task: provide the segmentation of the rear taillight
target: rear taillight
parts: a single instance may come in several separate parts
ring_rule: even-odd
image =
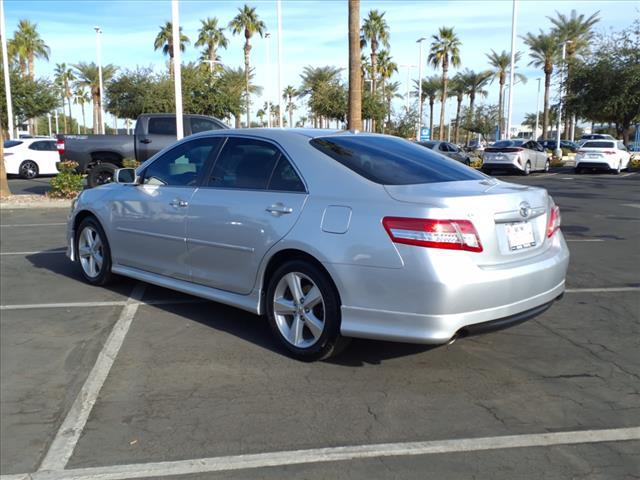
[[[560,228],[561,222],[561,218],[559,206],[553,205],[550,212],[547,227],[547,237],[552,237],[555,232]]]
[[[57,139],[56,143],[56,147],[58,151],[59,154],[62,155],[65,153],[65,143],[63,139]]]
[[[385,217],[382,222],[392,241],[396,243],[433,248],[482,252],[482,246],[477,232],[471,221],[465,220],[444,220],[392,217]]]

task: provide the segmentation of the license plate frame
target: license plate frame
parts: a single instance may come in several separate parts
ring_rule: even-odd
[[[505,228],[508,246],[510,251],[516,251],[528,249],[536,246],[536,241],[531,222],[523,221],[519,222],[509,223],[505,225]]]

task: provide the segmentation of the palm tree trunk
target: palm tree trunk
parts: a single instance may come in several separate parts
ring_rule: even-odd
[[[74,128],[72,126],[73,122],[71,110],[71,97],[68,97],[67,100],[69,115],[70,128]]]
[[[498,111],[499,119],[498,119],[500,134],[502,135],[505,127],[504,122],[504,115],[503,108],[504,110],[503,99],[504,86],[505,80],[501,74],[499,81],[499,92],[498,107]],[[500,139],[496,139],[496,141],[498,140]]]
[[[543,107],[543,139],[546,139],[548,134],[549,120],[549,102],[550,96],[551,78],[552,72],[545,72],[545,87]]]
[[[348,0],[348,7],[349,55],[349,78],[348,111],[347,128],[350,130],[362,130],[362,79],[361,64],[360,41],[360,0]]]
[[[377,96],[377,53],[372,41],[371,53],[372,73],[371,84],[371,88],[372,98],[375,103]],[[374,116],[371,119],[371,131],[375,132],[377,127],[376,122]]]
[[[292,100],[291,96],[289,96],[289,128],[293,128],[293,109]]]
[[[86,128],[85,111],[85,105],[86,104],[82,103],[82,115],[83,129],[83,133],[87,134],[86,133]]]
[[[28,74],[30,79],[33,80],[35,76],[34,61],[34,54],[30,53],[28,57]]]
[[[241,112],[236,112],[235,114],[234,112],[235,124],[235,128],[241,128]]]
[[[246,103],[246,127],[249,128],[250,126],[250,106],[249,83],[249,77],[250,55],[250,51],[251,47],[247,38],[245,43],[244,50],[245,74],[245,81]]]
[[[443,71],[442,80],[443,84],[441,98],[440,123],[439,139],[442,141],[445,140],[445,131],[444,127],[445,123],[445,111],[447,94],[448,82],[448,65],[445,58],[445,60],[443,63]]]
[[[62,103],[63,109],[62,113],[64,133],[68,133],[67,124],[67,118],[65,112],[64,114],[65,98],[63,93],[62,98]]]
[[[469,124],[473,121],[473,117],[475,98],[475,91],[471,91],[470,96],[469,117]],[[468,127],[466,139],[466,143],[469,144],[470,140],[471,132],[471,125],[468,125]]]
[[[93,120],[93,134],[98,134],[100,131],[99,127],[100,123],[99,112],[99,95],[96,88],[92,93]]]
[[[461,108],[463,100],[463,96],[458,96],[457,101],[456,119],[456,123],[454,131],[454,143],[458,144],[459,136],[459,130],[460,118]]]

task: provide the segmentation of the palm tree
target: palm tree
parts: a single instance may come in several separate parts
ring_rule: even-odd
[[[433,135],[433,115],[434,105],[439,93],[442,91],[442,80],[437,76],[432,76],[422,80],[422,96],[419,100],[422,105],[427,98],[429,101],[429,122],[431,135]],[[419,91],[419,87],[418,82],[414,79],[415,89],[414,95],[417,96]]]
[[[64,101],[67,100],[70,123],[72,124],[71,99],[73,95],[71,89],[71,84],[75,79],[72,69],[67,67],[66,63],[56,64],[54,72],[55,77],[55,81],[60,87],[62,95],[63,110],[64,108]],[[65,125],[65,133],[66,131],[66,118],[63,117]]]
[[[543,137],[546,137],[549,125],[549,101],[551,82],[553,71],[554,63],[558,55],[559,46],[558,39],[554,33],[546,34],[541,29],[538,35],[529,32],[523,38],[525,44],[529,47],[531,60],[528,65],[543,69],[545,76],[544,107],[543,108]]]
[[[256,113],[256,115],[260,121],[261,126],[264,126],[264,118],[266,115],[266,108],[262,109],[261,107]]]
[[[384,103],[391,105],[386,96],[385,82],[392,77],[394,73],[398,71],[398,67],[387,50],[383,50],[379,52],[377,69],[380,76],[380,85],[382,92],[382,98]],[[388,115],[390,115],[390,109],[388,109]],[[387,120],[390,121],[390,116]],[[384,130],[384,124],[383,126],[383,132]]]
[[[503,50],[501,53],[497,53],[492,49],[490,54],[485,54],[492,69],[493,79],[498,79],[499,89],[498,110],[500,131],[504,131],[504,117],[503,92],[510,66],[511,60],[510,53]],[[526,83],[526,78],[523,74],[516,73],[515,75],[521,82]],[[521,58],[521,52],[516,52],[514,58],[516,64]]]
[[[241,128],[241,114],[244,107],[243,99],[246,100],[246,90],[245,85],[246,77],[244,69],[240,67],[235,69],[226,67],[223,71],[218,81],[221,89],[231,104],[230,110],[235,118],[235,128]],[[262,88],[254,85],[252,81],[254,77],[253,69],[249,73],[249,93],[261,94]]]
[[[247,126],[250,126],[250,96],[249,92],[250,58],[251,45],[250,42],[251,37],[257,32],[262,38],[266,29],[266,24],[258,18],[255,7],[252,8],[245,4],[243,7],[238,9],[239,13],[229,22],[229,27],[234,35],[243,34],[245,38],[244,51],[245,75],[246,108]]]
[[[348,0],[348,22],[349,54],[349,75],[348,98],[348,115],[347,128],[351,130],[362,130],[362,86],[361,69],[360,22],[360,0]]]
[[[569,88],[572,71],[572,67],[576,58],[589,50],[590,43],[594,35],[593,28],[600,20],[598,16],[599,10],[587,18],[582,14],[578,15],[576,10],[572,10],[569,17],[556,11],[556,18],[547,17],[553,25],[552,32],[557,38],[559,42],[567,42],[566,47],[566,76],[565,80],[567,87],[566,94],[570,95]],[[569,132],[572,121],[570,115],[565,115],[565,134]]]
[[[375,98],[377,94],[378,50],[380,44],[389,49],[389,28],[384,18],[385,12],[380,13],[378,10],[371,10],[362,25],[361,44],[361,48],[370,44],[371,54],[371,90]],[[372,118],[372,129],[375,130],[375,120]]]
[[[9,55],[18,58],[21,73],[23,77],[27,76],[31,79],[35,79],[35,68],[34,66],[35,58],[41,58],[49,61],[50,49],[41,37],[37,30],[37,24],[25,19],[19,21],[18,26],[13,38],[9,43]]]
[[[205,54],[210,66],[210,72],[213,73],[214,69],[214,63],[218,58],[216,51],[217,47],[227,48],[228,44],[228,40],[223,34],[224,29],[219,27],[217,17],[207,18],[205,20],[200,20],[202,25],[199,31],[199,35],[195,45],[197,47],[201,47],[206,46]]]
[[[293,98],[298,96],[297,90],[293,86],[289,85],[283,90],[283,99],[287,101],[287,105],[286,109],[289,114],[289,126],[293,128],[293,111],[296,107],[294,101],[293,103]]]
[[[466,85],[466,90],[470,100],[468,112],[468,118],[469,122],[473,118],[475,106],[475,100],[477,96],[487,97],[488,92],[484,88],[489,82],[493,74],[490,70],[479,72],[477,72],[467,69],[461,73]],[[470,138],[470,131],[468,131],[466,141],[469,142]]]
[[[91,99],[85,89],[81,87],[76,87],[74,94],[74,104],[80,105],[82,113],[83,133],[87,133],[86,132],[85,108],[84,110],[85,105],[91,101]]]
[[[93,106],[93,133],[99,132],[99,125],[104,124],[104,119],[101,118],[100,90],[98,66],[94,63],[81,62],[74,65],[76,81],[75,85],[80,88],[85,87],[89,88]],[[109,82],[116,72],[116,67],[111,64],[102,65],[103,84]]]
[[[393,99],[400,98],[405,98],[401,93],[400,95],[401,82],[394,82],[392,83],[388,83],[384,85],[383,95],[386,100],[387,118],[387,123],[390,124],[391,120],[392,106],[391,106]]]
[[[308,66],[303,68],[303,73],[301,74],[302,82],[299,95],[304,96],[310,96],[312,100],[317,93],[328,85],[335,83],[339,80],[341,69],[333,66],[315,67]],[[314,111],[313,121],[316,128],[319,122],[320,129],[323,127],[323,118],[319,116]]]
[[[169,72],[170,76],[173,76],[173,61],[174,55],[173,34],[173,29],[172,22],[168,21],[164,25],[160,26],[160,30],[154,42],[154,50],[162,49],[163,54],[169,56]],[[182,33],[182,27],[180,27],[180,45],[179,47],[181,52],[184,52],[186,47],[190,42],[189,38]]]
[[[445,106],[447,97],[449,64],[455,67],[460,66],[460,50],[461,42],[453,30],[453,28],[441,27],[437,35],[432,36],[433,40],[428,58],[428,62],[435,68],[442,68],[442,83],[441,100],[440,123],[440,129],[439,136],[440,140],[444,140]]]
[[[468,91],[466,79],[462,73],[458,73],[455,77],[452,78],[449,91],[450,96],[456,97],[457,103],[454,133],[454,143],[458,144],[459,138],[459,131],[461,110],[464,97]]]

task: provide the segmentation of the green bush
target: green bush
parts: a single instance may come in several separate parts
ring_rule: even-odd
[[[136,168],[141,164],[137,160],[129,158],[125,158],[122,162],[122,166],[125,168]]]
[[[60,173],[50,181],[51,188],[48,194],[49,197],[56,198],[75,198],[83,188],[83,176],[77,172],[78,163],[70,161],[56,163],[56,167]]]

